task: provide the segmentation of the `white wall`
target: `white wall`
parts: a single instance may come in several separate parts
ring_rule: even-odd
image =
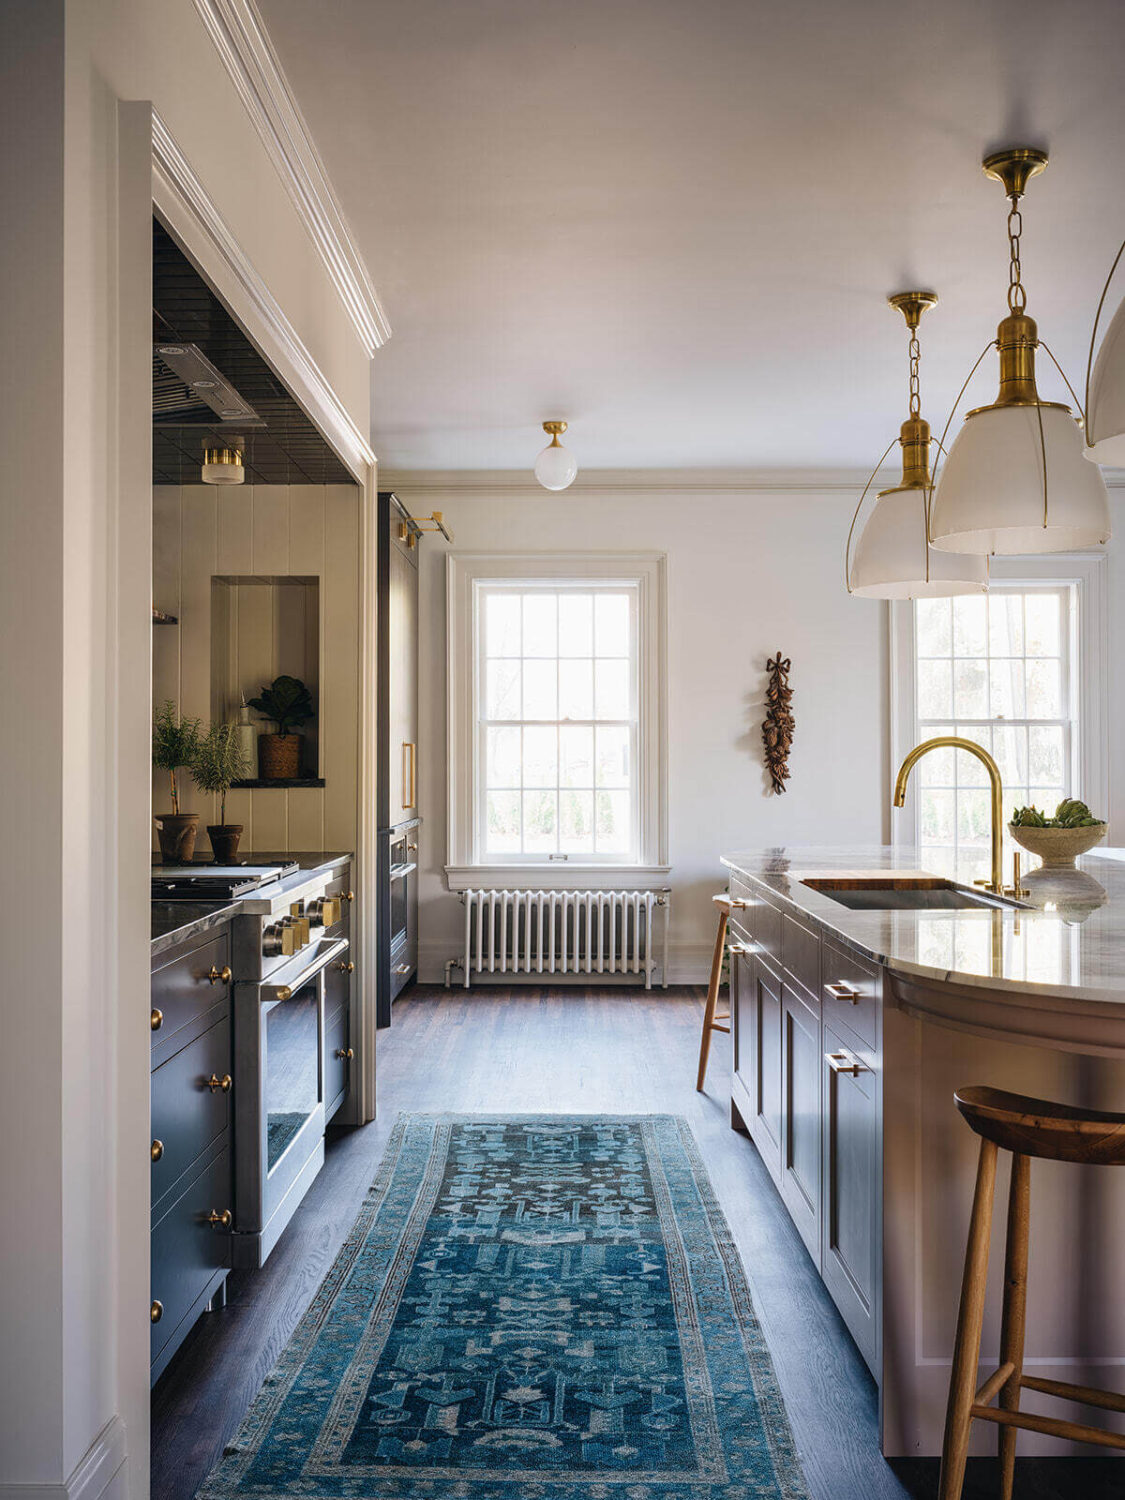
[[[154,628],[153,701],[175,700],[185,716],[211,719],[211,581],[213,576],[306,576],[320,579],[320,663],[316,726],[324,788],[236,790],[227,797],[227,822],[243,824],[242,851],[354,849],[357,829],[359,670],[359,489],[350,485],[245,486],[157,486],[154,491],[154,597],[162,609],[178,616],[179,625]],[[205,825],[218,819],[218,799],[201,795],[185,775],[180,807],[201,813],[197,851],[209,848]],[[153,776],[154,809],[168,808],[167,777],[163,772]],[[268,638],[263,643],[262,686],[275,675]],[[270,729],[254,716],[259,729]]]
[[[881,843],[888,832],[886,607],[846,596],[842,579],[842,552],[854,497],[840,490],[692,490],[688,484],[665,488],[659,476],[607,490],[578,488],[553,497],[537,487],[486,491],[479,487],[413,488],[408,474],[386,479],[416,515],[443,508],[458,550],[520,551],[650,549],[668,554],[669,820],[672,902],[670,973],[677,983],[705,979],[715,932],[711,894],[725,887],[719,853],[747,846],[841,840]],[[420,841],[421,978],[440,981],[445,960],[459,951],[462,907],[445,888],[445,557],[447,546],[428,536],[421,545],[421,712],[419,770],[425,823]],[[796,725],[789,788],[781,797],[767,790],[760,739],[766,659],[778,650],[791,657]]]

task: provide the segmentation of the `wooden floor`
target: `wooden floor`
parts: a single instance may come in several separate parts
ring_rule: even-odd
[[[886,1463],[877,1452],[875,1388],[804,1250],[751,1143],[729,1129],[729,1040],[715,1035],[705,1095],[694,1092],[702,990],[544,989],[522,986],[471,991],[414,988],[395,1005],[392,1029],[379,1033],[377,1122],[332,1136],[324,1169],[262,1272],[231,1275],[227,1308],[202,1318],[152,1394],[152,1493],[156,1500],[190,1500],[233,1432],[322,1278],[356,1215],[399,1110],[487,1112],[674,1112],[689,1120],[745,1262],[755,1304],[775,1361],[813,1500],[930,1500],[937,1492],[937,1462]],[[1018,1460],[1015,1500],[1123,1500],[1125,1460]],[[990,1500],[997,1494],[993,1460],[971,1460],[964,1500]]]

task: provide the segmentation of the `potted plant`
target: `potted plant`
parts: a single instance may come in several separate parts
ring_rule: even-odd
[[[154,819],[158,832],[162,861],[170,863],[188,863],[193,859],[199,814],[180,812],[177,771],[192,768],[199,742],[199,719],[180,719],[174,701],[168,700],[153,713],[152,760],[155,768],[169,772],[172,812],[155,815]]]
[[[297,729],[315,715],[311,694],[304,683],[290,675],[280,675],[257,697],[250,700],[250,706],[277,725],[277,733],[260,735],[258,739],[260,775],[264,779],[277,780],[297,778],[300,773],[301,736]]]
[[[226,823],[225,798],[232,784],[247,775],[251,768],[244,755],[239,739],[238,726],[232,723],[217,723],[210,726],[206,734],[199,740],[190,770],[197,785],[202,791],[220,796],[220,819],[217,825],[206,825],[216,863],[232,863],[236,857],[243,825]]]

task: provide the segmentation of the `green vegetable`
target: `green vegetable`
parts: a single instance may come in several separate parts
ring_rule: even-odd
[[[1105,821],[1093,817],[1087,805],[1078,799],[1065,799],[1057,805],[1054,817],[1049,818],[1033,806],[1014,809],[1010,825],[1019,827],[1069,828],[1102,826]]]

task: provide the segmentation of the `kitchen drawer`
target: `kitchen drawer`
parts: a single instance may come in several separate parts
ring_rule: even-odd
[[[781,914],[764,899],[756,888],[750,888],[748,882],[731,878],[731,894],[735,903],[729,918],[737,936],[750,939],[758,951],[767,955],[777,963],[781,962]]]
[[[340,959],[333,961],[325,970],[325,1019],[330,1022],[332,1018],[339,1010],[348,1008],[350,1004],[352,977],[346,966],[352,962],[349,952],[345,952]]]
[[[814,1002],[820,993],[820,939],[818,935],[788,915],[781,915],[781,963],[787,977],[794,979],[803,985]]]
[[[325,1035],[325,1087],[324,1092],[326,1120],[332,1116],[342,1103],[347,1090],[351,1061],[346,1055],[349,1047],[349,1011],[345,1006],[327,1020]]]
[[[151,1327],[151,1359],[154,1363],[168,1344],[188,1331],[181,1326],[217,1274],[230,1264],[230,1231],[210,1224],[207,1216],[213,1211],[220,1213],[233,1209],[230,1150],[224,1145],[154,1226],[151,1242],[151,1294],[154,1312],[159,1302],[161,1313]]]
[[[152,1163],[151,1193],[154,1221],[160,1218],[167,1195],[172,1192],[210,1145],[229,1128],[231,1117],[231,1029],[226,1018],[185,1047],[151,1074],[151,1099],[152,1150],[159,1155]],[[207,1079],[227,1080],[228,1089],[207,1087]]]
[[[152,1066],[156,1067],[179,1050],[197,1034],[220,1019],[229,1006],[230,983],[218,976],[230,966],[230,934],[225,931],[153,972],[151,978]]]
[[[824,1019],[826,1024],[845,1026],[870,1047],[877,1047],[879,998],[881,991],[881,970],[826,939],[823,944],[822,958]]]

